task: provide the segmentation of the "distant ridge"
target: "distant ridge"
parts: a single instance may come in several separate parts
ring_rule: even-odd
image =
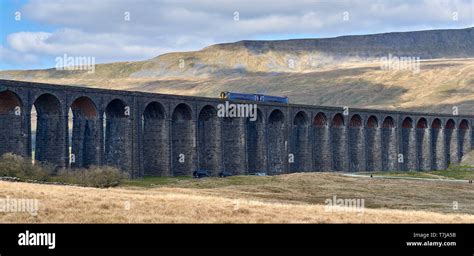
[[[95,65],[95,73],[90,74],[86,71],[64,71],[55,69],[6,71],[0,71],[0,78],[103,88],[144,91],[173,94],[217,97],[221,91],[232,91],[290,96],[290,102],[318,105],[410,110],[451,113],[454,105],[464,114],[474,114],[474,28],[400,32],[366,35],[358,35],[319,39],[299,39],[268,41],[255,41],[249,40],[213,45],[197,51],[168,53],[147,60],[134,62],[119,62]],[[384,69],[381,64],[390,55],[420,59],[419,72]]]
[[[245,40],[232,43],[216,44],[205,49],[212,50],[235,50],[242,47],[247,49],[257,54],[261,54],[269,51],[288,52],[297,52],[318,51],[334,55],[340,57],[358,57],[365,58],[386,56],[388,52],[397,55],[417,56],[424,59],[447,58],[474,57],[474,27],[470,28],[458,29],[432,30],[408,32],[395,32],[376,34],[343,36],[331,38],[313,39],[297,39],[265,41],[257,40]]]

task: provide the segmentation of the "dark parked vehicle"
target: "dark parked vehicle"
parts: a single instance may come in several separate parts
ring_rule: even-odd
[[[201,178],[208,177],[208,172],[207,170],[197,169],[193,172],[193,177],[196,178]]]

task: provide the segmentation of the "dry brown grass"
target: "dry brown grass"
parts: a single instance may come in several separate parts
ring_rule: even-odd
[[[340,175],[311,173],[286,175],[275,177],[252,177],[249,184],[225,179],[191,180],[156,188],[140,188],[134,187],[102,189],[18,183],[0,182],[0,197],[39,199],[39,211],[37,217],[26,213],[0,213],[0,222],[30,222],[129,223],[253,223],[284,222],[299,223],[442,223],[465,222],[474,223],[472,212],[473,197],[472,186],[463,184],[417,181],[387,180],[345,177]],[[366,209],[363,213],[351,212],[325,212],[323,198],[331,198],[334,194],[339,198],[365,198]],[[452,200],[457,197],[461,211],[448,210]],[[425,207],[432,210],[416,210]],[[386,205],[379,204],[386,201]]]
[[[122,63],[99,65],[99,70],[106,70],[90,76],[50,76],[47,71],[1,71],[0,77],[13,79],[114,89],[144,91],[171,94],[217,97],[220,91],[227,90],[253,93],[260,92],[277,95],[287,95],[293,103],[390,109],[404,109],[451,113],[453,105],[458,106],[461,115],[474,112],[474,92],[472,88],[474,84],[474,59],[440,59],[435,60],[422,61],[419,74],[409,71],[382,70],[379,62],[360,61],[336,63],[320,67],[303,70],[299,69],[278,71],[272,70],[259,71],[260,63],[256,60],[254,69],[240,75],[230,74],[200,76],[186,71],[182,72],[170,64],[168,75],[146,75],[135,77],[133,72],[144,70],[157,71],[161,66],[160,62],[148,61],[146,65],[141,62],[134,64]],[[133,66],[125,77],[119,71],[129,65]],[[171,64],[176,62],[168,60]]]

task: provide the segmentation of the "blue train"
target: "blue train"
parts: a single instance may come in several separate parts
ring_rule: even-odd
[[[230,100],[239,100],[250,101],[271,102],[284,103],[288,105],[289,101],[288,97],[279,96],[275,96],[256,94],[239,93],[231,92],[225,91],[227,92],[221,92],[220,97],[221,99]]]

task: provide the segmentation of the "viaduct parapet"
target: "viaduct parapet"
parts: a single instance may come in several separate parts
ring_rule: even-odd
[[[473,135],[471,127],[474,116],[376,110],[258,102],[258,116],[256,121],[251,121],[247,118],[220,118],[217,114],[218,105],[224,102],[220,99],[89,88],[7,80],[0,80],[0,154],[10,152],[35,159],[52,163],[60,167],[87,167],[93,165],[105,165],[116,166],[127,172],[130,177],[191,175],[195,169],[207,170],[211,176],[223,172],[234,175],[257,173],[277,174],[296,172],[333,171],[355,172],[362,171],[426,171],[446,168],[451,163],[457,163],[471,148]],[[32,125],[31,118],[33,106],[37,113],[36,138],[32,138]]]

